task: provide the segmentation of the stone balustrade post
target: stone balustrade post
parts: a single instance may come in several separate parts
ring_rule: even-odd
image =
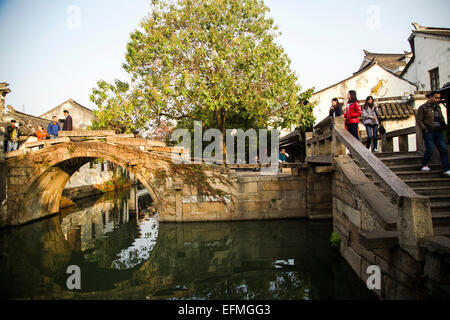
[[[410,254],[415,259],[418,261],[424,260],[424,253],[420,243],[425,239],[433,236],[433,228],[431,212],[430,201],[427,197],[418,197],[416,198],[406,197],[401,198],[401,207],[399,211],[397,225],[397,229],[399,236],[399,241],[400,247]]]
[[[408,142],[408,137],[407,135],[403,135],[398,137],[399,145],[399,152],[407,152],[409,151]]]
[[[346,153],[346,149],[344,144],[342,144],[336,136],[335,129],[345,129],[345,119],[342,117],[335,117],[333,122],[332,143],[332,152],[333,156],[345,155]]]
[[[382,152],[392,152],[394,151],[393,144],[393,138],[389,138],[384,135],[382,142]]]
[[[5,150],[5,143],[6,143],[4,134],[5,132],[5,127],[2,125],[0,129],[0,224],[4,224],[6,221],[7,198],[6,177]],[[9,84],[2,82],[4,83],[0,83],[0,123],[4,124],[5,120],[5,115],[6,95],[12,91],[8,88]]]
[[[182,199],[183,187],[183,181],[180,179],[175,179],[173,183],[173,188],[175,192],[175,209],[176,221],[177,223],[182,222],[183,222],[183,203]]]

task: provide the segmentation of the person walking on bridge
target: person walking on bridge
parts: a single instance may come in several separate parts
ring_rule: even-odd
[[[51,139],[53,139],[58,138],[58,132],[61,131],[61,128],[57,120],[57,117],[55,116],[52,117],[52,122],[49,123],[47,132]]]
[[[450,177],[450,167],[448,159],[448,152],[445,140],[442,132],[446,130],[447,125],[446,124],[439,105],[440,101],[440,94],[434,91],[426,95],[428,101],[419,107],[417,113],[416,118],[417,124],[422,131],[425,148],[426,150],[422,162],[422,171],[430,171],[429,165],[434,151],[434,146],[436,145],[439,151],[444,174],[445,175]]]
[[[73,130],[73,126],[72,117],[70,115],[68,110],[64,110],[64,115],[66,118],[64,122],[63,129],[63,131],[71,131]]]
[[[347,109],[345,114],[344,115],[347,130],[358,140],[359,140],[359,133],[358,129],[359,119],[361,116],[361,108],[358,102],[357,95],[355,91],[354,90],[350,90],[347,95],[348,103]]]
[[[378,128],[379,124],[377,112],[377,107],[372,96],[368,96],[366,100],[362,111],[363,119],[363,124],[365,125],[367,133],[367,140],[366,145],[367,149],[370,149],[372,144],[372,152],[377,152],[378,140]]]

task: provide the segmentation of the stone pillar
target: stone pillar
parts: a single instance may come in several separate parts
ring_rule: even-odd
[[[137,188],[132,187],[130,190],[130,197],[128,202],[129,204],[129,211],[133,213],[135,213],[137,210],[138,204],[137,206],[138,202]]]
[[[409,151],[408,144],[408,136],[406,135],[402,136],[400,136],[398,137],[399,145],[399,152],[407,152]]]
[[[183,222],[183,204],[182,199],[183,187],[183,183],[182,181],[178,179],[174,181],[173,186],[175,193],[175,206],[176,222],[178,223]]]
[[[0,128],[0,225],[6,223],[7,198],[6,177],[5,152],[5,139],[4,135],[5,129],[3,125]],[[0,123],[3,123],[5,115],[6,95],[12,91],[8,88],[7,88],[9,84],[5,83],[0,83]]]
[[[334,167],[332,166],[308,166],[307,173],[307,191],[306,200],[307,212],[309,219],[314,220],[328,219],[332,218],[332,178]]]
[[[2,121],[5,114],[6,101],[6,95],[12,91],[8,88],[9,84],[4,82],[3,82],[1,83],[0,84],[0,116],[2,119]]]
[[[382,142],[382,152],[392,152],[394,151],[393,142],[393,138],[386,138],[384,135]]]
[[[433,236],[433,226],[429,199],[425,197],[410,198],[406,197],[402,197],[401,206],[398,216],[397,229],[399,236],[399,243],[402,249],[408,252],[415,260],[420,261],[424,260],[424,253],[421,244],[422,241]]]

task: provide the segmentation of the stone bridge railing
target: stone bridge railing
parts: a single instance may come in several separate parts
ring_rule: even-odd
[[[423,149],[423,144],[421,139],[416,139],[416,146],[414,147],[409,145],[409,139],[408,139],[410,135],[416,135],[416,127],[408,127],[410,128],[405,128],[393,131],[387,132],[386,134],[378,136],[378,140],[381,141],[381,152],[394,152],[394,138],[398,138],[398,152],[408,152],[413,149],[420,151]],[[366,136],[361,138],[361,142],[364,143],[368,140]]]
[[[125,145],[129,147],[133,147],[143,151],[147,151],[158,155],[162,157],[170,157],[175,154],[181,157],[186,152],[183,148],[175,147],[169,147],[163,142],[154,140],[139,138],[135,138],[133,134],[117,134],[112,130],[76,130],[72,131],[63,131],[59,132],[59,137],[55,139],[49,139],[31,142],[26,142],[21,146],[19,150],[6,153],[5,158],[11,158],[40,150],[44,148],[64,143],[75,142],[80,142],[93,140],[97,140],[109,143]]]
[[[360,177],[366,177],[362,174],[361,167],[365,168],[380,184],[386,192],[390,195],[397,210],[397,224],[398,240],[401,247],[417,259],[421,259],[420,248],[420,243],[423,239],[433,236],[433,229],[429,199],[417,194],[359,141],[352,136],[345,128],[344,119],[328,117],[315,127],[314,133],[307,133],[306,147],[307,151],[306,163],[317,164],[341,165],[342,159],[353,162],[348,156],[349,153],[359,164]],[[366,201],[372,205],[378,215],[388,219],[393,217],[386,217],[386,206],[376,204],[381,200],[372,198],[371,192],[364,193],[361,189],[361,194],[366,197]],[[411,128],[399,132],[387,134],[384,140],[388,141],[396,136],[403,137],[411,133]],[[356,187],[364,187],[363,183],[347,177],[349,181],[355,181]],[[353,165],[353,170],[358,170],[358,166]],[[393,145],[388,142],[385,146]],[[402,146],[400,150],[406,150]],[[401,138],[401,142],[406,140]]]

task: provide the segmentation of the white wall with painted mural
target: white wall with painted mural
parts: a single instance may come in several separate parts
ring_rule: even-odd
[[[359,100],[364,100],[367,96],[371,95],[375,98],[401,97],[407,95],[412,95],[417,89],[413,84],[397,76],[375,63],[373,65],[349,78],[327,88],[315,93],[311,100],[317,104],[314,111],[317,123],[324,119],[329,113],[332,98],[339,98],[346,99],[349,90],[355,90]]]

